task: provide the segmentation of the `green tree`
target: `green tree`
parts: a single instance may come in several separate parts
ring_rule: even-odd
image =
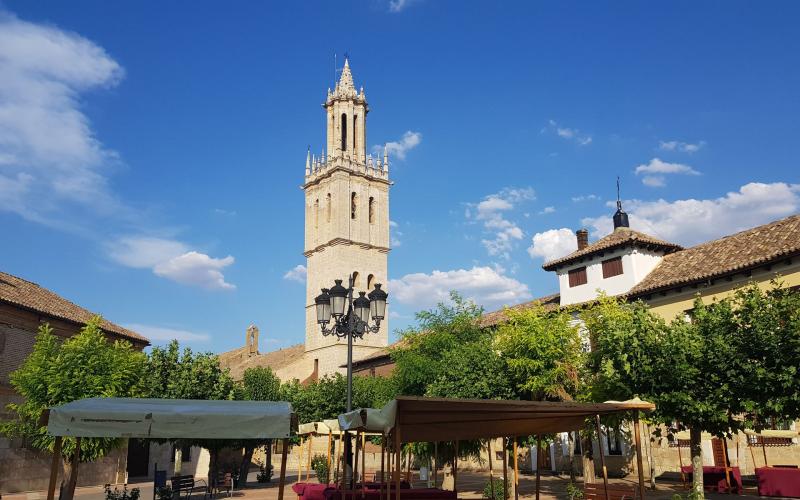
[[[148,360],[147,377],[145,381],[148,397],[175,399],[227,400],[234,399],[235,384],[227,369],[222,369],[217,356],[211,353],[194,353],[188,346],[181,351],[178,341],[174,340],[165,348],[153,347]],[[218,457],[220,449],[238,445],[230,440],[200,439],[175,440],[177,450],[183,445],[198,446],[208,449],[210,455],[208,476],[210,487],[215,486],[218,474]],[[180,457],[176,457],[176,466],[180,465]]]
[[[479,321],[483,310],[470,301],[465,300],[455,292],[451,292],[452,305],[441,303],[432,310],[419,312],[416,316],[419,325],[402,332],[399,346],[392,351],[391,356],[395,364],[394,376],[398,394],[407,395],[425,395],[428,384],[447,368],[443,354],[462,345],[488,338]]]
[[[242,380],[235,388],[235,399],[253,401],[279,401],[281,396],[280,387],[280,380],[269,367],[252,367],[245,370]],[[247,439],[242,441],[244,451],[239,472],[239,487],[246,487],[247,478],[255,449],[259,446],[266,446],[266,462],[265,467],[271,467],[271,440],[255,440]]]
[[[483,337],[475,341],[455,346],[441,354],[441,364],[438,372],[426,387],[425,395],[433,397],[468,398],[481,399],[516,399],[511,381],[502,359],[492,345],[491,336],[487,331]]]
[[[539,305],[521,310],[506,309],[508,321],[499,326],[496,336],[496,344],[516,392],[521,399],[560,401],[574,400],[578,395],[583,356],[578,328],[569,313],[563,311],[549,312]]]
[[[47,434],[47,428],[38,424],[43,410],[80,399],[92,397],[138,397],[143,395],[142,381],[146,366],[145,355],[135,350],[130,343],[123,341],[110,342],[104,335],[100,326],[101,318],[96,316],[86,324],[78,334],[61,342],[53,333],[52,329],[47,323],[40,326],[32,353],[16,371],[11,374],[11,384],[24,399],[23,403],[9,405],[8,409],[15,415],[14,419],[0,423],[0,431],[5,435],[23,437],[37,449],[53,452],[54,437]],[[74,462],[75,438],[63,438],[62,451],[66,483],[61,495],[61,499],[72,500],[77,482],[78,464]],[[103,457],[111,450],[124,445],[125,440],[106,438],[85,438],[81,440],[80,462],[93,461]]]

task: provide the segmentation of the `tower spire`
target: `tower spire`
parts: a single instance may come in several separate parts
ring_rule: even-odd
[[[622,204],[620,196],[620,183],[619,176],[617,176],[617,182],[616,180],[617,190],[617,203],[616,201],[617,210],[613,217],[614,228],[615,230],[622,227],[629,227],[629,222],[628,215],[622,208]]]
[[[306,176],[310,175],[311,173],[311,157],[310,146],[309,144],[307,152],[306,165],[305,167],[306,171]]]

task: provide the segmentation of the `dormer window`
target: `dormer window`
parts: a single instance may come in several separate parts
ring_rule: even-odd
[[[582,285],[587,283],[587,277],[586,266],[578,268],[568,271],[569,287],[574,287]]]
[[[602,261],[602,273],[604,279],[623,274],[622,259],[621,257],[614,257],[616,258],[609,259]]]

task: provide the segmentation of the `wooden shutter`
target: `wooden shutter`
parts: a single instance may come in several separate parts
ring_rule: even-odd
[[[586,267],[580,267],[582,268],[573,269],[568,272],[569,282],[569,287],[573,287],[585,284],[587,283],[587,278]]]
[[[618,257],[602,261],[602,268],[603,278],[607,278],[623,274],[622,262],[621,257]]]

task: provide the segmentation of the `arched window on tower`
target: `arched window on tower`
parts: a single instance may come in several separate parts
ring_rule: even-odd
[[[356,270],[352,273],[353,285],[353,286],[356,291],[360,287],[359,274]]]
[[[358,120],[358,115],[354,115],[353,124],[353,137],[354,139],[353,144],[353,148],[354,154],[358,147],[357,141],[359,141],[358,132],[358,128],[357,124]]]
[[[374,286],[375,278],[373,274],[369,274],[367,278],[367,290],[368,294],[372,289]]]
[[[375,222],[375,201],[374,197],[369,197],[368,210],[368,219],[371,224]]]
[[[341,150],[346,152],[347,148],[347,116],[343,113],[341,116],[341,122],[340,120],[341,128]]]
[[[326,222],[329,223],[331,219],[332,204],[331,195],[330,193],[327,193],[326,198]]]
[[[313,214],[314,220],[314,227],[316,228],[318,227],[319,217],[319,201],[317,198],[314,203],[313,212],[314,210],[314,216]]]
[[[356,192],[352,192],[351,195],[351,219],[356,219],[357,209],[357,196]]]

